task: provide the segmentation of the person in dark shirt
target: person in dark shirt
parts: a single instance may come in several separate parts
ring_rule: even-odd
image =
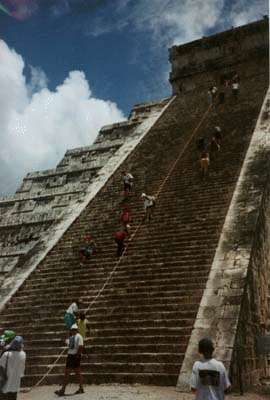
[[[197,141],[197,149],[199,153],[200,153],[207,150],[208,146],[208,139],[205,137],[200,137]]]
[[[215,138],[218,144],[221,145],[222,137],[222,131],[220,127],[219,126],[215,126],[213,134],[214,137],[215,135]]]
[[[91,256],[96,254],[96,244],[91,234],[89,233],[87,233],[84,237],[82,247],[81,245],[79,253],[80,255],[80,259],[81,263],[83,263],[91,258]]]

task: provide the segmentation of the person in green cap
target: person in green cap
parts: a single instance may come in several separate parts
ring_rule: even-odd
[[[15,338],[16,334],[13,330],[5,330],[3,334],[0,337],[0,356],[6,351],[8,350],[9,346],[9,345],[12,341]]]

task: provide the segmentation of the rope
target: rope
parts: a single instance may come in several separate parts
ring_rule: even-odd
[[[175,168],[179,160],[182,156],[188,146],[201,126],[212,107],[211,103],[199,123],[193,131],[189,139],[186,143],[174,162],[170,169],[168,173],[160,185],[157,192],[156,191],[155,197],[158,198],[164,186],[168,180]],[[141,221],[130,238],[128,243],[119,259],[117,261],[113,269],[108,276],[102,287],[101,287],[96,295],[90,303],[85,311],[87,313],[100,296],[110,281],[116,270],[121,262],[122,259],[125,255],[130,243],[136,235],[144,221],[144,216]],[[55,360],[50,366],[48,370],[33,387],[28,390],[29,392],[42,383],[47,377],[51,372],[56,365],[59,360],[63,355],[66,351],[66,348],[64,348]]]

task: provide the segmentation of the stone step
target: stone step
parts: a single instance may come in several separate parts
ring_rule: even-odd
[[[104,384],[108,383],[131,384],[142,384],[146,385],[167,386],[175,386],[178,378],[178,374],[171,374],[166,371],[165,373],[132,373],[128,372],[120,373],[108,373],[104,372],[99,373],[85,372],[83,374],[84,382],[87,384]],[[33,374],[27,376],[23,378],[22,383],[22,387],[27,387],[32,386],[42,378],[43,378],[43,374]],[[63,379],[63,374],[61,373],[59,374],[51,373],[41,382],[45,385],[59,384]],[[75,382],[75,377],[74,379],[70,382]]]
[[[147,362],[140,363],[134,362],[130,363],[112,362],[104,362],[96,363],[92,362],[88,364],[87,362],[83,357],[81,365],[82,371],[87,370],[91,371],[93,373],[101,373],[102,371],[106,371],[106,373],[113,373],[118,372],[123,373],[127,372],[132,373],[164,373],[175,374],[179,373],[180,363],[165,363],[163,364],[158,362],[154,363],[145,363]],[[26,369],[26,374],[30,375],[34,374],[45,375],[48,369],[48,366],[39,364],[33,366],[29,365]],[[53,369],[53,373],[59,374],[63,373],[66,364],[56,364]]]

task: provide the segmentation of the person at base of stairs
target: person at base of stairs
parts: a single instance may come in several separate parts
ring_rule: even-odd
[[[209,166],[210,162],[209,152],[206,150],[202,152],[201,151],[200,159],[200,163],[202,178],[205,179],[208,173]]]
[[[153,216],[153,211],[156,203],[156,199],[155,196],[148,195],[144,193],[142,193],[141,197],[143,201],[143,205],[145,213],[144,220],[146,221],[150,221]]]
[[[70,329],[72,325],[74,325],[76,322],[76,314],[78,313],[79,309],[79,302],[76,300],[77,301],[73,301],[66,311],[64,317],[64,321],[67,328],[68,329]]]
[[[7,400],[17,400],[17,393],[19,392],[21,383],[21,379],[24,374],[25,366],[26,355],[23,349],[23,338],[20,336],[16,336],[11,343],[8,350],[4,352],[0,359],[0,366],[6,370],[7,378],[6,382],[2,388],[2,392],[0,395],[0,399]]]
[[[122,230],[121,230],[114,233],[114,238],[117,245],[117,254],[116,252],[117,257],[121,257],[125,249],[125,240],[128,236],[128,230],[126,229]]]
[[[122,173],[123,177],[124,193],[125,195],[129,195],[132,189],[134,177],[129,173],[127,171],[123,171]]]
[[[190,383],[191,390],[195,395],[196,400],[224,400],[225,395],[229,390],[231,386],[227,372],[222,362],[218,361],[213,357],[214,347],[212,340],[207,338],[204,338],[199,341],[198,350],[202,357],[201,360],[195,362],[193,366]]]
[[[95,242],[91,234],[89,233],[88,233],[84,236],[83,241],[84,242],[80,248],[79,255],[80,253],[80,260],[82,264],[87,260],[88,260],[92,257],[91,256],[96,254],[97,252],[97,247]]]
[[[3,334],[3,335],[0,336],[0,356],[6,351],[9,349],[10,345],[10,344],[14,338],[15,338],[16,334],[13,330],[5,330]]]
[[[77,377],[79,385],[79,389],[74,393],[77,394],[84,393],[82,376],[81,371],[80,365],[81,361],[81,356],[83,349],[83,338],[78,332],[78,325],[74,324],[70,330],[71,336],[67,339],[68,343],[68,353],[66,361],[65,373],[64,378],[64,382],[61,388],[54,393],[60,396],[64,396],[66,387],[69,382],[69,377],[71,372],[74,371]]]

